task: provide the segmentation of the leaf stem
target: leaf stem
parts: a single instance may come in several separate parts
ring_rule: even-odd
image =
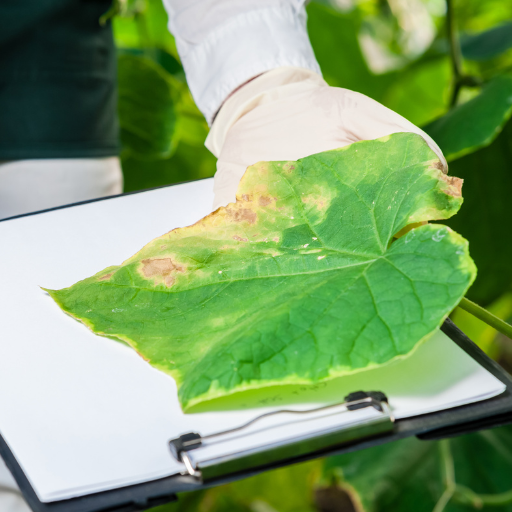
[[[505,492],[497,494],[492,494],[486,495],[479,494],[477,495],[482,504],[482,505],[493,506],[499,506],[508,504],[512,504],[512,490],[510,490]]]
[[[443,477],[446,488],[433,509],[433,512],[443,512],[447,505],[454,495],[457,487],[455,480],[454,462],[450,447],[450,442],[448,439],[439,440],[439,446],[441,458],[443,465]]]
[[[485,506],[500,506],[510,504],[512,503],[512,489],[503,493],[489,494],[479,494],[462,485],[457,485],[453,499],[456,502],[461,504],[473,506],[475,508],[480,509]]]
[[[495,329],[510,339],[512,339],[512,326],[477,304],[464,297],[458,305],[461,308]]]
[[[433,508],[433,512],[443,512],[445,508],[453,496],[454,492],[454,489],[449,488],[445,489],[445,490],[436,504],[434,510]]]
[[[447,35],[449,44],[449,50],[454,78],[454,82],[450,105],[452,107],[456,105],[459,92],[462,86],[461,79],[463,75],[462,66],[462,56],[460,44],[455,23],[453,0],[446,0],[447,11],[446,18]]]

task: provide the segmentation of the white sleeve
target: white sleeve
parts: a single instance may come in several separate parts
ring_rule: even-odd
[[[191,92],[197,105],[210,124],[219,108],[230,93],[248,80],[264,72],[282,66],[296,66],[320,72],[307,34],[305,0],[163,0],[169,16],[169,29],[175,38]]]

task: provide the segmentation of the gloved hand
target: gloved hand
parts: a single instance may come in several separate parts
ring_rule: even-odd
[[[234,201],[238,184],[247,167],[260,161],[283,160],[295,160],[316,153],[341,147],[360,140],[374,139],[398,132],[413,132],[421,135],[438,156],[447,171],[446,160],[436,143],[424,132],[401,116],[368,97],[353,91],[329,86],[318,74],[302,68],[282,67],[262,74],[237,90],[225,101],[216,118],[206,141],[206,146],[218,159],[214,183],[214,209]]]

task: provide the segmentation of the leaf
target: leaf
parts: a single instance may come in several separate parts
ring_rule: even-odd
[[[468,297],[484,307],[510,289],[512,282],[512,237],[508,235],[512,221],[512,209],[509,204],[512,193],[512,174],[511,170],[512,154],[512,120],[509,120],[500,134],[490,145],[456,160],[450,162],[450,171],[464,179],[464,204],[457,216],[450,220],[447,224],[469,240],[472,255],[479,270],[478,277],[468,293]]]
[[[164,50],[179,61],[179,57],[176,46],[175,40],[168,29],[168,16],[165,8],[161,0],[135,0],[135,10],[131,9],[124,16],[115,16],[113,20],[113,31],[117,48],[147,48]]]
[[[512,22],[509,22],[477,34],[467,35],[461,38],[461,49],[464,57],[470,60],[480,61],[492,58],[504,52],[512,47]]]
[[[482,507],[471,505],[467,500],[472,494],[465,489],[484,495],[501,493],[511,490],[510,467],[512,460],[512,427],[508,426],[437,442],[409,438],[364,450],[333,457],[326,460],[324,479],[332,484],[317,491],[317,500],[322,491],[330,490],[331,496],[337,489],[338,495],[345,494],[350,497],[356,512],[411,512],[432,512],[446,487],[444,466],[450,465],[454,469],[455,482],[459,487],[443,512],[468,512]],[[492,507],[497,512],[512,512],[512,504]]]
[[[425,57],[403,70],[386,92],[382,101],[387,107],[403,116],[415,124],[420,126],[445,113],[449,102],[449,97],[451,77],[451,69],[448,57],[434,58]]]
[[[192,226],[176,229],[154,240],[120,266],[111,267],[69,288],[49,293],[63,309],[98,333],[126,341],[157,368],[171,374],[178,384],[180,401],[185,409],[203,401],[249,389],[287,383],[312,383],[371,368],[405,355],[437,328],[463,295],[475,276],[475,267],[468,254],[466,241],[446,227],[431,225],[417,227],[390,245],[393,235],[409,224],[452,216],[461,205],[460,182],[443,174],[436,156],[418,135],[402,133],[376,140],[359,142],[343,148],[307,157],[296,162],[263,162],[248,168],[238,188],[237,202],[219,209]]]
[[[330,484],[317,490],[317,503],[327,492],[337,497],[346,495],[351,501],[356,512],[412,512],[432,512],[436,502],[443,490],[438,449],[435,442],[421,441],[413,437],[374,447],[364,450],[327,458],[324,469],[324,480]]]
[[[118,57],[118,109],[123,151],[139,158],[163,158],[170,155],[175,143],[174,136],[176,124],[176,117],[175,104],[179,97],[180,91],[180,84],[159,65],[144,57],[133,55],[125,54]]]
[[[176,149],[168,159],[143,160],[126,155],[122,155],[122,164],[124,179],[124,191],[126,192],[163,186],[172,183],[177,183],[195,180],[213,176],[216,169],[216,159],[203,145],[192,145],[180,138]]]
[[[482,92],[471,100],[458,106],[442,117],[434,121],[423,128],[440,146],[447,160],[450,161],[472,152],[491,143],[497,136],[512,113],[512,75],[504,75],[495,78],[483,87]]]
[[[380,101],[384,92],[396,77],[396,73],[388,73],[380,75],[375,75],[370,71],[359,45],[358,34],[361,23],[361,17],[357,10],[347,13],[340,13],[333,9],[315,2],[310,2],[307,7],[309,37],[324,78],[331,86],[341,87],[354,90]]]

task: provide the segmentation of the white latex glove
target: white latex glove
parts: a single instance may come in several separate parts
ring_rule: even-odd
[[[260,75],[237,90],[225,101],[216,118],[206,141],[206,146],[218,159],[214,183],[214,209],[234,201],[238,184],[247,167],[261,161],[284,160],[295,160],[313,154],[342,147],[357,141],[374,139],[398,132],[412,132],[421,135],[438,156],[447,170],[446,161],[439,147],[427,134],[398,114],[362,94],[345,89],[330,87],[316,72],[296,67],[281,67]]]
[[[118,156],[104,158],[42,159],[0,161],[0,219],[30,212],[121,193],[123,188],[123,177]]]

